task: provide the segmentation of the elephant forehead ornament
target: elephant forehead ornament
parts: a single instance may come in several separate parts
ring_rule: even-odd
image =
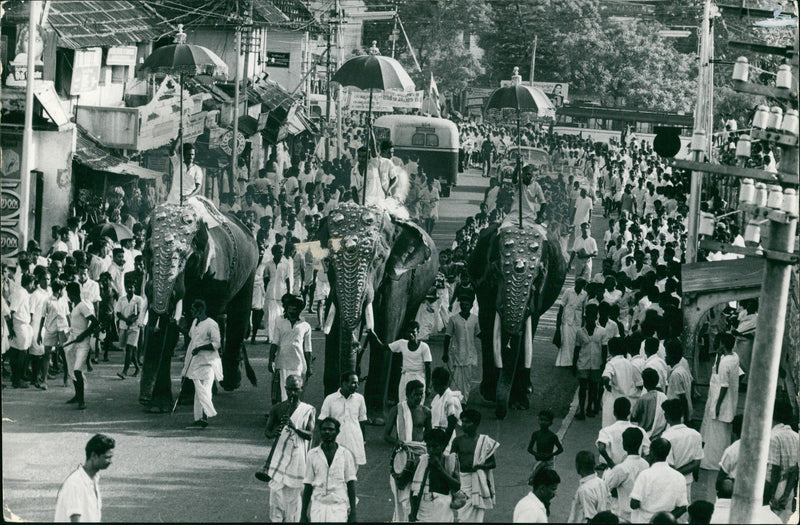
[[[374,206],[364,206],[353,203],[344,203],[332,211],[329,219],[330,241],[329,239],[330,259],[334,266],[339,309],[341,309],[341,321],[344,327],[354,329],[360,320],[362,302],[369,268],[374,259],[386,218],[385,211]]]
[[[546,238],[546,231],[540,226],[536,225],[532,228],[525,229],[511,228],[501,230],[498,237],[500,249],[501,268],[504,288],[504,303],[497,306],[502,313],[503,327],[506,332],[520,335],[529,305],[532,283],[541,270],[542,246]]]
[[[152,225],[152,233],[150,244],[153,256],[153,264],[152,268],[154,288],[153,293],[154,300],[153,308],[158,314],[166,313],[175,279],[182,270],[189,255],[192,250],[192,241],[198,229],[198,216],[195,210],[190,206],[182,206],[178,204],[165,203],[158,207],[154,215]]]

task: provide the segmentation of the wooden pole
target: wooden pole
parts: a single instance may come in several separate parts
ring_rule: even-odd
[[[242,47],[242,25],[237,21],[235,48],[236,60],[235,68],[234,91],[233,122],[233,130],[231,160],[231,190],[236,197],[238,162],[238,126],[241,76],[240,71]]]
[[[36,18],[42,3],[38,0],[30,1],[30,10],[28,22],[28,44],[24,120],[22,154],[20,174],[20,189],[19,240],[18,247],[26,251],[29,234],[29,219],[31,211],[30,194],[31,179],[30,174],[33,162],[33,127],[35,63],[35,42],[37,34],[37,27]]]
[[[518,194],[519,216],[519,226],[522,231],[523,227],[523,213],[522,209],[523,197],[522,195],[523,191],[523,186],[521,168],[521,135],[520,112],[519,106],[517,109],[517,150],[516,169],[518,184]]]
[[[740,449],[742,453],[738,464],[730,518],[730,523],[754,523],[756,513],[761,507],[767,471],[773,411],[777,388],[792,266],[785,261],[774,259],[767,256],[759,305],[759,312],[753,349],[745,406]],[[770,232],[766,253],[773,252],[793,252],[797,218],[783,212],[771,212],[770,217]]]
[[[179,123],[179,135],[180,139],[179,146],[180,155],[179,159],[179,203],[182,207],[184,201],[183,190],[184,154],[183,118],[183,95],[184,73],[181,72],[179,76],[180,90],[180,101],[179,106],[180,110]]]
[[[538,35],[535,35],[532,51],[531,66],[530,74],[529,79],[531,86],[533,86],[535,69],[536,55],[538,40]]]
[[[372,137],[372,126],[371,115],[373,99],[373,89],[370,88],[370,90],[367,124],[367,136],[366,145],[367,149],[366,154],[366,163],[363,169],[364,178],[363,179],[362,196],[361,194],[362,205],[365,205],[367,178],[368,164],[370,159],[372,147],[371,141]]]

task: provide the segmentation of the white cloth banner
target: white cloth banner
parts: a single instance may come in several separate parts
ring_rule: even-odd
[[[372,112],[392,112],[396,108],[420,109],[422,106],[424,91],[407,92],[391,90],[385,91],[374,91],[372,94]],[[369,91],[351,91],[347,99],[347,109],[354,111],[368,111],[370,95]]]

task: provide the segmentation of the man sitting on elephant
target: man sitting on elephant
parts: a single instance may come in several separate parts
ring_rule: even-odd
[[[521,204],[522,214],[522,227],[526,229],[539,226],[538,217],[541,207],[545,202],[545,197],[541,187],[534,178],[534,167],[528,164],[522,171],[522,183],[523,183]],[[520,227],[520,199],[516,192],[520,190],[515,180],[515,194],[512,204],[511,210],[501,224],[501,230],[511,227]]]
[[[409,177],[406,171],[393,163],[390,159],[382,157],[372,157],[367,160],[367,147],[360,147],[357,156],[358,162],[351,177],[354,191],[352,195],[357,195],[361,199],[361,191],[365,192],[365,204],[378,206],[385,209],[392,215],[401,219],[409,219],[410,215],[405,206],[405,201],[410,189]],[[366,189],[364,190],[365,175],[363,170],[366,170]]]

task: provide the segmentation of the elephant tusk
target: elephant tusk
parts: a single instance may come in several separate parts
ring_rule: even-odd
[[[529,316],[526,321],[525,327],[524,340],[524,365],[527,370],[531,367],[533,346],[532,327],[531,319]]]
[[[366,330],[374,330],[374,318],[373,307],[372,302],[368,302],[365,308],[364,317],[364,322]]]
[[[498,368],[503,368],[501,351],[502,329],[502,322],[500,318],[499,313],[496,312],[495,316],[493,336],[493,346],[495,366]]]
[[[328,314],[325,319],[323,330],[323,334],[327,335],[330,333],[333,323],[336,311],[335,303],[332,303],[329,309]]]

